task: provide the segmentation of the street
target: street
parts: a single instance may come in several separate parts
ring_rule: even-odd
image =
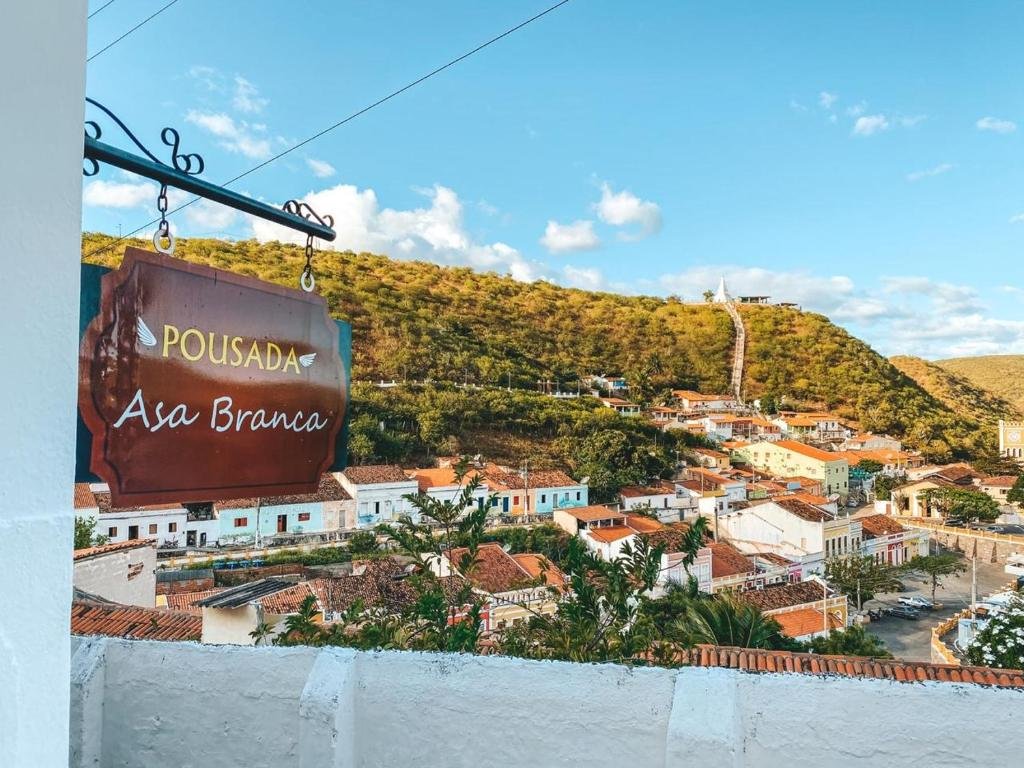
[[[917,621],[888,616],[865,625],[867,630],[881,638],[890,652],[896,657],[910,661],[930,661],[930,631],[936,624],[970,604],[971,596],[971,575],[970,560],[963,560],[968,567],[966,573],[945,577],[936,592],[935,601],[940,607],[933,611],[923,611]],[[930,579],[907,575],[901,579],[907,588],[907,592],[885,594],[865,603],[865,610],[896,606],[898,597],[918,595],[931,600]],[[1005,573],[1003,564],[979,562],[977,568],[977,593],[978,599],[1000,589],[1013,579]]]

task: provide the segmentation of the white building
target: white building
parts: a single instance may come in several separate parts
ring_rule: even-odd
[[[417,512],[407,497],[419,492],[418,480],[409,477],[398,465],[366,465],[346,468],[343,472],[334,473],[335,477],[354,500],[354,513],[343,521],[343,528],[372,528],[381,523],[392,523],[404,516],[414,517]]]
[[[152,608],[155,604],[155,582],[156,552],[154,542],[150,540],[136,540],[80,549],[74,552],[74,566],[73,585],[78,590],[116,603]]]
[[[460,482],[453,467],[449,466],[442,467],[410,470],[409,474],[417,484],[418,492],[442,502],[450,502],[456,499],[473,478],[480,476],[481,483],[474,493],[471,504],[467,506],[467,512],[474,507],[482,508],[486,505],[489,494],[489,490],[482,475],[475,470],[470,469]]]
[[[876,514],[856,518],[862,528],[861,555],[873,557],[877,562],[898,566],[905,564],[917,556],[927,556],[929,552],[930,533],[924,530],[908,529],[891,517],[881,514]]]
[[[751,505],[743,509],[730,511],[719,516],[718,525],[722,534],[741,550],[748,553],[768,552],[802,560],[808,567],[807,571],[817,571],[826,559],[860,552],[862,533],[860,521],[846,517],[837,517],[817,506],[794,498],[781,497],[773,500]]]
[[[184,545],[188,511],[179,504],[170,504],[122,507],[112,507],[108,485],[104,483],[79,484],[75,484],[74,496],[77,516],[94,517],[97,521],[95,533],[107,537],[110,543],[115,543],[145,539],[153,540],[161,547],[176,547]]]

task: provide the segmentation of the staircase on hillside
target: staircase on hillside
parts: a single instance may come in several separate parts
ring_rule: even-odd
[[[745,350],[745,328],[740,313],[726,287],[724,277],[720,281],[719,288],[714,297],[714,301],[723,305],[732,319],[735,330],[735,341],[731,379],[731,391],[737,402],[742,403],[742,386]]]

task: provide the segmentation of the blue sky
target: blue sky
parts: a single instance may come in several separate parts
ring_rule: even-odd
[[[240,182],[237,189],[272,203],[300,197],[336,217],[339,247],[456,264],[587,288],[697,298],[724,274],[733,293],[764,293],[823,312],[886,354],[908,353],[933,358],[967,354],[1024,353],[1024,89],[1019,73],[1024,4],[1016,2],[642,2],[575,0],[521,31]],[[89,64],[87,93],[117,112],[156,153],[163,125],[179,127],[185,148],[205,155],[208,180],[224,181],[544,9],[545,0],[303,3],[182,0]],[[84,229],[126,233],[152,219],[154,194],[147,182],[107,168],[85,186]],[[212,205],[196,205],[173,217],[179,235],[287,239],[290,233]],[[164,0],[119,1],[90,20],[89,51],[93,53],[164,4]],[[103,138],[127,147],[111,126]]]

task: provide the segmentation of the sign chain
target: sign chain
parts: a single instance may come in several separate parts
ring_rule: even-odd
[[[303,290],[307,292],[313,292],[315,285],[315,279],[312,272],[313,244],[313,236],[308,234],[305,249],[305,265],[300,280],[300,284]]]
[[[153,237],[153,243],[156,250],[161,253],[168,255],[173,255],[175,246],[175,239],[170,230],[169,223],[166,218],[166,213],[168,209],[167,184],[162,184],[157,199],[157,207],[160,214],[160,219],[156,230]],[[162,245],[164,240],[168,242],[167,246]]]

